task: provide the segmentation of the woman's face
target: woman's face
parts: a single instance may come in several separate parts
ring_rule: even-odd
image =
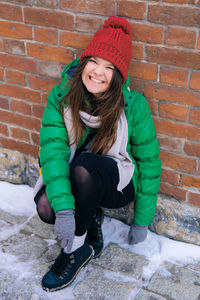
[[[82,73],[82,79],[83,83],[88,91],[96,96],[101,93],[105,92],[109,87],[112,79],[114,69],[114,65],[108,61],[104,59],[97,57],[91,57],[87,63]]]

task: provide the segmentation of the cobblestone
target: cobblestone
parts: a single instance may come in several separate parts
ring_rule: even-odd
[[[200,264],[180,266],[167,262],[163,267],[165,272],[156,271],[148,282],[143,281],[143,272],[145,267],[150,262],[143,256],[130,252],[116,244],[111,243],[105,248],[101,257],[91,262],[79,275],[71,287],[59,292],[51,293],[47,293],[43,291],[40,285],[41,279],[48,269],[48,266],[54,261],[60,250],[60,246],[53,233],[53,226],[44,224],[36,215],[29,222],[27,217],[16,217],[2,211],[0,211],[0,256],[1,260],[0,269],[0,300],[49,300],[53,299],[64,300],[153,300],[200,300]],[[11,233],[6,236],[6,230]]]

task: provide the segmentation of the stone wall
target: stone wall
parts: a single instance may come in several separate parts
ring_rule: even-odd
[[[38,177],[39,171],[38,159],[37,159],[30,155],[26,155],[17,151],[15,151],[3,148],[0,148],[0,179],[1,181],[5,181],[16,184],[28,184],[28,185],[33,187]]]

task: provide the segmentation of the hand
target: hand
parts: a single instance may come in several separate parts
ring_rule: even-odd
[[[75,222],[74,213],[73,209],[70,209],[66,210],[62,210],[57,212],[56,214],[56,218],[55,222],[54,231],[55,235],[63,242],[61,244],[63,248],[67,247],[67,251],[70,251],[71,250],[74,237],[75,233]]]
[[[137,244],[142,242],[146,239],[148,227],[149,226],[143,225],[132,224],[130,227],[128,235],[128,240],[129,244]]]

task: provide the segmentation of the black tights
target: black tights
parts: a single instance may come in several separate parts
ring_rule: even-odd
[[[72,191],[75,199],[75,215],[76,229],[75,234],[80,236],[85,233],[88,229],[98,206],[109,208],[118,208],[124,206],[133,200],[134,196],[134,190],[132,182],[131,182],[124,188],[122,192],[117,191],[117,186],[119,178],[117,164],[113,159],[100,155],[89,153],[82,153],[73,160],[70,166],[70,171]],[[50,205],[46,193],[45,189],[44,187],[36,202],[37,204],[37,210],[40,217],[44,222],[51,224],[55,224],[55,214]]]

